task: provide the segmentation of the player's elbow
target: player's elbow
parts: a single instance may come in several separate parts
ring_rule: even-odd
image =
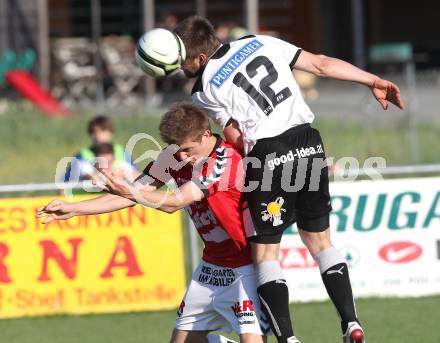
[[[317,76],[322,77],[326,77],[328,74],[328,70],[330,67],[332,63],[332,58],[329,57],[324,55],[316,55],[316,58],[313,64],[315,70],[314,74]]]
[[[179,207],[167,206],[163,206],[159,208],[160,211],[161,209],[161,211],[166,213],[171,214],[181,209]]]
[[[171,195],[171,197],[170,195],[159,208],[159,209],[163,211],[163,212],[170,213],[170,214],[175,212],[181,208],[182,208],[182,200],[175,196],[176,195]]]

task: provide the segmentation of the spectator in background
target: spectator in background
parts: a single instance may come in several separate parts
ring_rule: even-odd
[[[231,21],[227,22],[223,22],[219,23],[216,27],[216,34],[219,39],[222,43],[228,43],[228,42],[240,39],[242,37],[249,35],[250,33],[248,30],[242,27]]]
[[[130,180],[135,178],[140,174],[133,165],[127,161],[123,159],[116,159],[114,148],[114,144],[108,143],[102,143],[94,146],[92,149],[95,155],[94,166],[95,170],[99,172],[105,171],[113,173],[113,175]],[[90,176],[95,178],[95,173]]]
[[[90,147],[86,147],[80,150],[75,156],[73,160],[67,169],[64,178],[64,182],[73,182],[82,181],[90,178],[94,171],[94,166],[96,155],[96,147],[107,142],[112,148],[112,153],[116,164],[124,162],[131,165],[135,170],[135,166],[130,155],[124,151],[124,147],[118,144],[112,143],[114,131],[113,123],[109,117],[103,116],[97,116],[88,123],[88,133],[91,139],[92,143]]]
[[[222,43],[226,43],[229,42],[230,38],[229,40],[230,33],[232,29],[235,25],[231,22],[220,22],[216,27],[216,34],[219,39]]]
[[[161,15],[157,25],[157,27],[163,28],[168,30],[173,31],[176,26],[177,26],[178,20],[175,14],[167,12],[166,12]]]

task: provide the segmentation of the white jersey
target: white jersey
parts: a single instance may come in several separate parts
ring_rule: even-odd
[[[243,136],[246,153],[250,151],[258,139],[277,136],[293,126],[312,122],[315,117],[303,99],[298,85],[292,75],[292,69],[301,51],[298,47],[279,39],[267,36],[258,35],[245,37],[239,40],[223,45],[213,54],[193,88],[192,95],[193,101],[207,110],[214,121],[224,129],[233,120],[237,121]]]

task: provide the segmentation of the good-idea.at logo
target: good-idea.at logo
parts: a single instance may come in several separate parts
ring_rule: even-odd
[[[379,250],[379,256],[385,261],[391,263],[406,263],[414,261],[422,255],[423,251],[422,247],[415,243],[407,241],[395,241],[397,242],[392,242],[385,245]]]

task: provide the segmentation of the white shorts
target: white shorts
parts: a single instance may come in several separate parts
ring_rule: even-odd
[[[182,302],[178,310],[175,325],[176,329],[187,331],[214,331],[219,330],[227,332],[235,331],[237,334],[252,333],[264,335],[269,331],[269,326],[261,312],[260,302],[257,292],[254,265],[248,265],[236,268],[219,267],[202,261],[193,274],[192,279]]]

